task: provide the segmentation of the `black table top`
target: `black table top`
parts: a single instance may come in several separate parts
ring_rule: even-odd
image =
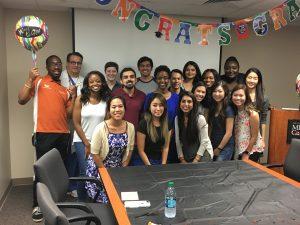
[[[244,224],[300,224],[300,189],[299,189],[276,178],[269,174],[249,165],[242,161],[227,161],[225,162],[220,162],[189,164],[172,164],[161,166],[141,166],[122,168],[110,168],[108,171],[115,186],[119,194],[125,191],[137,191],[140,200],[149,200],[151,203],[151,208],[126,209],[132,225],[148,224],[149,221],[159,224],[212,224],[235,224],[239,225]],[[164,217],[164,193],[167,187],[167,181],[174,181],[177,198],[177,216],[173,219],[168,219]]]

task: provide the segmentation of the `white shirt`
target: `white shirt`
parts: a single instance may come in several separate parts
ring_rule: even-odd
[[[64,70],[61,75],[60,77],[61,83],[61,85],[67,88],[72,85],[72,82],[69,80],[72,79],[75,84],[77,88],[77,95],[78,97],[81,93],[81,90],[83,86],[83,83],[84,77],[80,75],[79,74],[78,78],[75,78],[70,76],[70,79],[68,73],[67,74],[67,70]]]
[[[90,104],[88,101],[86,104],[82,104],[81,113],[81,125],[82,129],[85,134],[86,137],[90,142],[94,131],[95,127],[103,121],[104,121],[106,109],[106,103],[105,101],[101,101],[97,104]],[[74,131],[74,135],[73,142],[82,142],[82,141],[76,132],[77,131]]]

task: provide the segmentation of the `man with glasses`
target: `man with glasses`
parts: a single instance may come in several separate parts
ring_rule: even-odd
[[[78,52],[72,52],[67,55],[66,69],[62,72],[61,77],[61,85],[67,88],[75,86],[77,87],[77,96],[81,95],[81,91],[83,84],[84,77],[80,75],[83,60],[83,56]],[[78,165],[76,153],[75,148],[73,142],[74,126],[71,118],[68,122],[70,131],[70,141],[69,145],[68,154],[65,163],[66,167],[69,177],[74,177],[79,175]],[[78,197],[77,192],[77,182],[71,181],[69,186],[68,193],[73,197]]]
[[[66,158],[69,139],[68,117],[71,117],[75,100],[77,95],[75,86],[68,88],[63,87],[60,82],[60,78],[62,70],[62,63],[60,58],[55,55],[50,55],[46,61],[46,68],[49,73],[45,76],[40,76],[38,68],[32,68],[29,74],[29,76],[25,83],[19,91],[18,100],[18,104],[25,105],[32,97],[34,100],[34,132],[33,141],[36,151],[36,158],[38,159],[53,148],[58,149],[63,159]],[[33,208],[32,217],[33,221],[38,222],[44,218],[37,205],[36,188],[37,179],[35,179],[33,186]]]
[[[66,87],[75,86],[77,87],[77,95],[80,95],[81,93],[81,89],[83,85],[84,76],[81,76],[80,74],[82,65],[83,57],[79,52],[72,52],[67,55],[67,60],[66,69],[62,72],[61,77],[61,82],[62,86]]]

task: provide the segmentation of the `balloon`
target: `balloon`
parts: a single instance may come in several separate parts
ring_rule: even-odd
[[[299,96],[300,96],[300,73],[297,77],[296,82],[296,91]]]
[[[39,18],[35,16],[29,15],[31,16],[24,16],[17,22],[16,27],[15,34],[16,38],[26,49],[31,51],[32,53],[32,57],[35,64],[36,64],[36,51],[37,51],[43,47],[44,47],[48,40],[48,29],[46,24]]]
[[[110,3],[112,1],[110,0],[96,0],[97,3],[101,5],[106,5]]]

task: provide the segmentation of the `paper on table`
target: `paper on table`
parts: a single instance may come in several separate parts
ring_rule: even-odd
[[[139,200],[138,193],[136,192],[121,192],[121,197],[122,201],[135,200]]]
[[[135,208],[146,207],[150,207],[151,205],[150,201],[144,200],[140,200],[142,201],[125,201],[124,204],[125,208]]]

